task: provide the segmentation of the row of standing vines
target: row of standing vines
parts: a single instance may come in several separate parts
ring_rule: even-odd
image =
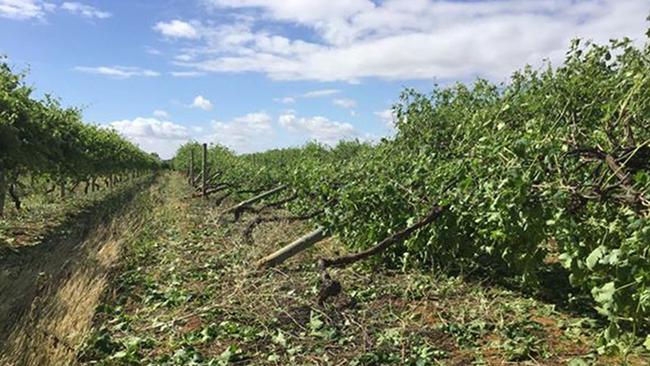
[[[0,61],[0,216],[2,215],[6,197],[9,192],[19,208],[20,204],[19,198],[14,190],[20,183],[20,178],[27,175],[55,182],[64,194],[66,182],[78,183],[85,180],[93,189],[96,185],[95,180],[101,177],[114,181],[118,177],[153,169],[160,166],[160,160],[156,157],[144,152],[112,130],[93,125],[83,123],[80,110],[75,108],[63,108],[58,101],[50,96],[40,100],[33,98],[33,89],[25,83],[25,74],[14,72],[8,64]]]
[[[508,83],[497,85],[478,79],[474,84],[437,87],[429,96],[406,89],[395,107],[396,136],[376,143],[344,142],[332,148],[312,143],[300,148],[289,148],[239,156],[221,146],[210,146],[207,166],[215,167],[207,180],[210,194],[219,192],[239,200],[275,187],[288,187],[279,194],[266,199],[272,206],[282,206],[338,237],[351,251],[363,251],[397,232],[402,240],[371,259],[386,265],[405,264],[490,275],[508,279],[532,291],[545,291],[554,285],[546,280],[550,274],[561,274],[570,285],[562,294],[569,302],[578,298],[589,303],[610,322],[602,339],[612,341],[624,334],[647,335],[650,304],[650,44],[640,48],[626,38],[603,45],[574,41],[562,65],[535,70],[529,67],[514,73]],[[199,158],[201,147],[194,142],[181,147],[172,162],[176,169],[188,171],[192,154]]]

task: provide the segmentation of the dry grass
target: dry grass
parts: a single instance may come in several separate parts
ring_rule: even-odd
[[[113,202],[102,203],[93,210],[86,211],[84,218],[76,227],[69,228],[66,235],[55,234],[43,242],[33,246],[17,248],[14,253],[3,259],[0,265],[0,288],[2,292],[0,299],[0,326],[3,331],[0,364],[5,365],[65,365],[74,362],[79,347],[88,336],[97,304],[107,287],[113,267],[118,259],[121,245],[135,236],[143,225],[145,218],[140,211],[144,209],[141,197],[152,193],[142,193],[133,200],[134,194],[143,189],[140,184],[108,196]]]

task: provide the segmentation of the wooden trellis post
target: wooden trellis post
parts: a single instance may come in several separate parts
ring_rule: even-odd
[[[208,196],[206,194],[207,188],[207,143],[203,143],[202,165],[202,195],[204,199]]]
[[[190,157],[189,176],[189,181],[190,185],[193,185],[194,183],[194,153],[193,148],[191,148],[190,153]]]

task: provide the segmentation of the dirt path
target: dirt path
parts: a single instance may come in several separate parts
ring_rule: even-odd
[[[37,246],[23,248],[0,262],[0,365],[66,365],[75,363],[75,357],[90,328],[93,315],[119,257],[120,249],[123,243],[136,237],[146,224],[147,214],[164,199],[159,190],[168,182],[168,177],[161,177],[158,182],[148,181],[112,196],[66,223],[67,232],[52,235]]]

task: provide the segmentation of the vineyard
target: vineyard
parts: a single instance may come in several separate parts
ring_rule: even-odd
[[[29,177],[31,188],[38,188],[38,184],[53,183],[47,192],[57,189],[63,198],[69,190],[73,191],[81,182],[85,182],[85,193],[99,189],[97,180],[103,178],[107,186],[128,177],[160,167],[160,161],[126,140],[114,131],[83,123],[80,110],[72,108],[63,108],[57,100],[48,95],[44,100],[37,100],[31,97],[33,90],[23,82],[25,75],[13,73],[9,66],[3,62],[0,67],[0,217],[3,214],[7,192],[13,201],[17,210],[21,209],[20,191],[29,189],[20,179]],[[70,183],[74,186],[66,188]]]
[[[324,278],[329,267],[343,267],[367,258],[394,266],[428,267],[504,278],[530,292],[545,292],[549,286],[549,276],[566,276],[571,288],[565,301],[586,301],[609,320],[605,338],[612,339],[625,332],[640,333],[647,331],[650,308],[650,268],[648,258],[650,203],[650,96],[649,49],[638,50],[628,41],[613,42],[610,47],[591,45],[581,46],[576,40],[562,67],[540,71],[526,69],[513,75],[511,83],[499,87],[481,79],[470,87],[463,85],[437,89],[429,97],[407,89],[395,109],[398,130],[396,138],[373,145],[346,141],[331,149],[314,144],[299,148],[237,156],[218,146],[208,151],[208,165],[219,167],[201,195],[223,191],[232,186],[239,188],[226,192],[240,202],[243,193],[258,193],[277,187],[265,206],[254,208],[249,204],[233,208],[235,219],[245,210],[255,210],[260,216],[247,229],[276,217],[265,217],[265,207],[286,206],[294,217],[307,218],[324,233],[318,239],[335,235],[349,250],[362,252],[346,257],[321,259],[318,264]],[[190,157],[201,150],[197,143],[181,147],[173,163],[178,170],[190,172]]]
[[[405,89],[394,108],[396,135],[377,142],[343,141],[332,147],[318,143],[243,155],[217,144],[186,143],[168,163],[144,152],[110,129],[84,124],[79,110],[63,108],[54,98],[35,100],[29,87],[5,64],[0,70],[0,215],[7,195],[15,203],[3,217],[0,253],[0,289],[18,300],[0,302],[0,364],[47,364],[47,360],[107,365],[338,364],[372,365],[559,364],[647,364],[650,354],[650,43],[640,48],[626,38],[603,45],[573,41],[562,65],[516,71],[504,85],[480,79],[473,83],[439,87],[429,94]],[[55,235],[47,228],[35,229],[31,239],[43,239],[28,252],[15,238],[15,228],[39,213],[38,220],[55,220],[62,212],[25,212],[20,198],[37,207],[57,189],[60,198],[85,196],[85,205],[58,208],[68,215],[59,227],[83,218],[86,229]],[[23,275],[31,279],[12,288],[12,281]],[[29,314],[10,322],[10,311]],[[56,309],[72,307],[75,317]],[[37,274],[53,270],[50,281]],[[60,250],[63,256],[45,256]]]

